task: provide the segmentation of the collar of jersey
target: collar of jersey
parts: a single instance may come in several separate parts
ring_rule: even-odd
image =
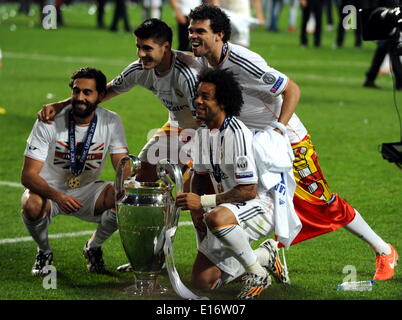
[[[226,117],[219,130],[221,132],[226,129],[229,124],[229,123],[233,117],[231,115],[230,117]]]

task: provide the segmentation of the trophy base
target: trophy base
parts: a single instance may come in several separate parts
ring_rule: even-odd
[[[134,285],[131,286],[124,289],[125,292],[132,295],[137,296],[149,296],[147,297],[155,296],[159,296],[167,294],[170,291],[165,287],[161,286],[156,280],[136,280]]]

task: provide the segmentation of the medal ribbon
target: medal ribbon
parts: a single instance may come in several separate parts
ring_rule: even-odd
[[[85,166],[85,164],[90,148],[91,144],[95,131],[97,123],[97,118],[96,113],[90,123],[84,143],[83,149],[81,154],[80,159],[77,159],[77,154],[75,136],[75,123],[72,112],[70,110],[69,117],[68,139],[69,143],[70,166],[70,170],[74,176],[79,176],[82,172]]]

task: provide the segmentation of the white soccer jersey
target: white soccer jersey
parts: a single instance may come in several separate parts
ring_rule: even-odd
[[[39,161],[45,162],[45,163],[39,175],[52,187],[59,190],[67,190],[67,179],[71,177],[68,142],[68,116],[71,106],[69,106],[58,115],[50,125],[37,120],[27,141],[27,145],[24,155]],[[85,163],[85,168],[80,176],[80,183],[82,187],[97,180],[101,172],[105,162],[107,151],[111,154],[127,153],[127,144],[123,127],[120,118],[116,113],[100,107],[96,108],[97,122],[96,129],[91,144],[87,159]],[[80,154],[83,146],[83,142],[87,134],[88,126],[75,126],[77,153]]]
[[[200,0],[178,0],[177,3],[177,4],[181,11],[183,15],[187,16],[190,14],[191,10],[200,5],[203,2]]]
[[[250,5],[250,1],[248,0],[220,0],[220,7],[226,9],[230,10],[240,15],[250,16],[251,14]]]
[[[143,0],[142,3],[145,8],[156,7],[161,7],[162,5],[162,0]]]
[[[241,86],[243,95],[244,103],[239,118],[249,129],[264,129],[270,122],[278,119],[281,109],[283,100],[281,94],[284,90],[288,82],[288,77],[284,74],[268,66],[264,59],[260,55],[241,46],[230,43],[228,45],[229,52],[225,59],[217,68],[222,69],[229,69],[235,74]],[[291,142],[298,142],[302,140],[308,132],[296,114],[293,114],[288,124],[288,135]],[[200,59],[203,63],[204,67],[212,68],[204,56]]]
[[[131,90],[136,84],[150,90],[160,99],[162,103],[169,111],[169,121],[172,126],[183,128],[197,128],[198,126],[195,115],[195,110],[193,106],[193,101],[196,89],[197,76],[202,67],[200,63],[192,57],[180,51],[172,50],[173,54],[173,60],[171,68],[168,74],[162,77],[158,77],[153,70],[144,70],[139,60],[132,63],[118,76],[112,80],[112,89],[117,93],[122,93]]]
[[[205,126],[200,127],[196,132],[194,143],[192,147],[192,153],[193,169],[199,173],[209,173],[215,189],[216,193],[224,192],[229,190],[240,184],[254,184],[258,183],[258,177],[252,147],[253,134],[243,123],[234,117],[228,117],[225,121],[220,130],[210,130]],[[221,188],[217,187],[220,183]]]

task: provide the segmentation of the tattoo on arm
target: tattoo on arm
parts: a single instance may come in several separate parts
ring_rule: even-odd
[[[219,194],[217,194],[216,199],[216,204],[218,205],[224,203],[233,203],[244,202],[255,198],[257,194],[257,184],[248,184],[246,185],[238,185],[230,190],[226,192]]]

